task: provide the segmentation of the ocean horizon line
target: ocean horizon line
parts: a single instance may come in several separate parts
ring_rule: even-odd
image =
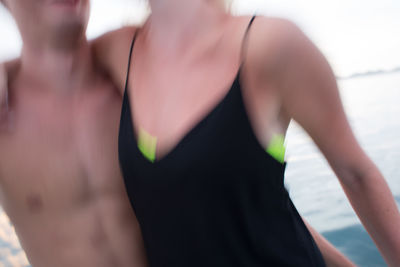
[[[391,73],[400,72],[400,66],[390,69],[382,69],[370,70],[362,72],[356,72],[349,75],[343,76],[337,76],[335,77],[339,80],[343,80],[361,77],[368,76],[383,74]]]

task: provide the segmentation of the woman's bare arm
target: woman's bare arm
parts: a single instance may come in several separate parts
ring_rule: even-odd
[[[400,266],[400,215],[391,192],[381,173],[359,145],[350,127],[341,102],[335,77],[329,65],[324,57],[312,43],[296,26],[289,22],[281,21],[286,32],[282,41],[282,51],[281,63],[277,72],[276,83],[279,89],[284,110],[302,126],[312,138],[326,158],[337,176],[349,200],[363,224],[375,242],[389,266]]]

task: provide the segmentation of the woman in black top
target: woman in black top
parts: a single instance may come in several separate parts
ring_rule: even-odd
[[[116,83],[125,90],[120,132],[120,161],[128,193],[141,227],[150,265],[157,266],[326,266],[319,250],[291,201],[283,185],[283,177],[285,165],[279,152],[279,136],[285,135],[290,119],[295,119],[311,136],[332,166],[353,206],[390,266],[400,266],[400,216],[390,191],[380,173],[358,145],[346,119],[333,73],[323,56],[295,25],[283,19],[260,17],[234,17],[218,8],[218,0],[151,0],[150,4],[152,13],[142,28],[124,28],[98,39],[96,52],[102,64],[109,69]],[[129,66],[127,79],[125,66]],[[130,48],[129,60],[126,53]]]

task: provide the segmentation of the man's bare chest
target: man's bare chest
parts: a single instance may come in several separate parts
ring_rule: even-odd
[[[35,106],[18,110],[13,116],[13,124],[8,132],[3,132],[0,136],[0,189],[3,200],[28,211],[41,203],[49,209],[67,209],[81,206],[93,199],[107,188],[112,188],[119,173],[117,157],[117,134],[119,106],[107,104],[102,106],[89,104],[76,107],[51,105],[51,110],[43,110],[39,107]]]

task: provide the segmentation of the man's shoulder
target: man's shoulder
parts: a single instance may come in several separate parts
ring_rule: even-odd
[[[0,90],[7,89],[8,85],[9,85],[8,82],[12,80],[16,74],[20,66],[21,61],[20,57],[12,59],[6,61],[0,62]]]
[[[19,58],[0,63],[0,132],[8,124],[8,120],[10,115],[9,112],[9,102],[10,86],[9,82],[16,73],[20,63],[20,59]]]

